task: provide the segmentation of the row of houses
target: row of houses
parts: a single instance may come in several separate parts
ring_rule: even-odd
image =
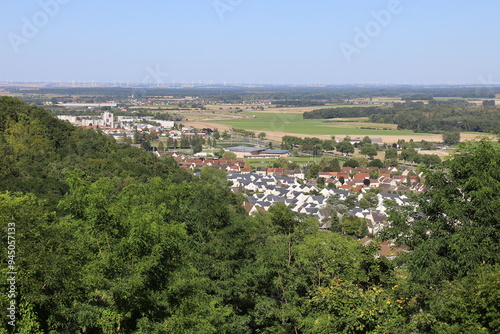
[[[247,196],[247,200],[244,204],[245,208],[250,215],[260,211],[267,211],[275,203],[283,203],[291,208],[292,211],[311,215],[318,219],[321,223],[321,228],[326,229],[330,227],[328,222],[321,209],[327,205],[327,201],[330,196],[336,196],[339,201],[345,201],[352,193],[346,190],[331,188],[325,188],[321,189],[314,185],[301,183],[297,178],[285,176],[264,176],[252,173],[250,174],[242,174],[235,173],[228,174],[227,178],[232,184],[232,189],[239,192],[246,191],[252,194]],[[408,198],[406,195],[402,195],[385,193],[376,194],[378,202],[374,208],[362,209],[357,206],[345,214],[356,216],[367,220],[369,234],[377,235],[387,224],[387,199],[399,206],[406,205]],[[355,196],[358,202],[364,197],[363,191]]]
[[[425,186],[420,180],[423,174],[415,175],[410,175],[410,170],[404,170],[400,171],[395,167],[382,168],[370,167],[358,167],[354,168],[348,167],[343,167],[341,172],[320,172],[318,175],[324,179],[326,184],[342,189],[347,190],[359,191],[364,188],[376,188],[383,192],[420,193],[425,191]],[[372,177],[373,171],[377,171],[376,177]]]
[[[398,193],[420,193],[425,191],[425,185],[419,181],[422,175],[410,175],[410,170],[403,170],[399,171],[396,167],[391,167],[379,169],[375,167],[343,167],[340,172],[320,172],[319,176],[325,180],[325,185],[347,191],[352,191],[357,192],[374,188],[378,189],[383,193],[395,192]],[[306,180],[306,174],[304,169],[287,170],[283,168],[262,167],[252,168],[247,165],[244,160],[231,160],[208,158],[191,158],[183,155],[177,156],[173,156],[178,162],[180,167],[190,171],[194,171],[200,169],[204,166],[208,166],[220,169],[224,169],[228,174],[255,174],[261,176],[280,176],[289,177],[301,180]],[[377,169],[378,175],[376,178],[371,178],[370,174]],[[315,180],[308,180],[310,184],[317,185]]]
[[[249,174],[254,173],[261,176],[286,176],[304,180],[305,178],[305,172],[303,169],[287,170],[280,168],[261,167],[253,168],[249,167],[245,160],[235,160],[211,158],[196,158],[184,155],[174,154],[170,155],[178,162],[180,167],[187,170],[194,171],[198,170],[205,166],[211,167],[224,170],[229,174]]]

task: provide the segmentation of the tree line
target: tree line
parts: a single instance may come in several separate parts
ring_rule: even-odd
[[[490,108],[486,109],[473,107],[462,101],[453,103],[449,103],[436,102],[425,105],[421,103],[411,103],[395,104],[393,108],[385,110],[384,112],[370,116],[370,121],[381,123],[390,123],[397,124],[399,129],[407,129],[416,132],[434,132],[457,131],[465,131],[491,133],[498,133],[500,126],[500,109]]]
[[[314,110],[310,112],[303,112],[303,119],[321,119],[344,118],[351,118],[368,117],[374,114],[378,114],[383,112],[384,108],[378,107],[340,107],[336,108],[329,108]]]

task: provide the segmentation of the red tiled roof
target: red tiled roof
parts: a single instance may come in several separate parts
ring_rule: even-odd
[[[350,179],[349,178],[349,175],[346,173],[338,173],[337,176],[340,180],[340,177],[342,177],[346,180]]]
[[[369,173],[357,173],[359,174],[355,174],[353,178],[355,180],[363,180],[369,178]]]
[[[353,169],[353,172],[368,172],[372,171],[377,168],[375,167],[357,167]]]
[[[319,172],[318,175],[321,176],[337,176],[338,172]]]
[[[284,172],[284,168],[268,168],[267,171],[269,173],[282,173]]]

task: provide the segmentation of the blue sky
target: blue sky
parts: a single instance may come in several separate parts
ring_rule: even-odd
[[[358,0],[354,1],[322,0],[307,1],[287,0],[215,0],[165,1],[152,0],[134,1],[100,0],[23,0],[3,2],[0,21],[0,81],[45,81],[156,82],[278,83],[299,84],[328,83],[337,84],[350,83],[483,84],[500,82],[500,23],[500,2],[496,0],[465,1],[421,0]]]

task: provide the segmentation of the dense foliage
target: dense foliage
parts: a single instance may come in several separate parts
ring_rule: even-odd
[[[378,107],[339,107],[337,108],[330,108],[314,110],[310,112],[304,112],[303,117],[305,119],[322,119],[343,118],[368,117],[374,114],[378,114],[382,113],[385,109]]]
[[[436,333],[496,333],[500,331],[500,246],[500,215],[497,209],[500,204],[500,144],[483,140],[477,143],[469,143],[463,146],[457,154],[445,163],[444,169],[431,170],[426,173],[426,183],[430,190],[415,199],[412,205],[394,210],[391,214],[392,226],[384,231],[384,238],[396,238],[399,243],[407,245],[410,252],[399,260],[408,269],[409,298],[413,299],[414,307],[409,309],[414,313],[409,324],[422,331]]]
[[[0,99],[0,159],[2,163],[0,167],[0,190],[30,192],[45,197],[56,197],[64,194],[69,187],[64,180],[64,171],[78,169],[85,173],[94,181],[102,177],[128,177],[145,180],[153,176],[161,176],[166,177],[172,173],[179,174],[179,178],[189,178],[188,174],[177,169],[174,160],[159,160],[149,153],[126,144],[118,144],[111,138],[94,131],[73,127],[69,123],[60,121],[41,108],[30,106],[16,99],[5,97]]]
[[[374,256],[379,249],[373,245],[363,246],[353,238],[334,233],[319,232],[316,219],[290,211],[283,203],[251,217],[241,208],[242,198],[230,191],[224,173],[209,167],[204,168],[198,180],[185,173],[170,160],[160,160],[145,151],[118,144],[98,133],[74,128],[40,109],[11,98],[0,98],[0,141],[2,158],[0,168],[0,220],[3,245],[7,244],[8,223],[15,224],[15,245],[16,289],[14,298],[8,294],[8,282],[2,280],[0,291],[0,333],[327,333],[498,332],[499,270],[496,266],[498,250],[498,175],[489,173],[498,168],[498,149],[485,142],[482,150],[465,150],[461,160],[448,164],[451,174],[436,174],[435,183],[444,187],[426,195],[429,204],[421,210],[429,216],[427,223],[434,233],[426,240],[420,223],[411,226],[408,243],[414,254],[404,263],[411,276],[397,275],[396,262]],[[471,232],[476,233],[463,256],[452,246]],[[16,312],[16,329],[7,324],[8,306],[14,299]],[[8,277],[7,247],[4,245],[0,261],[1,276]],[[465,179],[477,164],[488,165],[493,156],[497,157],[468,183]],[[421,250],[427,246],[429,259],[442,259],[429,266],[421,261]],[[462,202],[446,205],[442,193],[447,191]],[[436,247],[447,236],[453,237],[447,244],[449,257]],[[453,218],[468,226],[457,234],[452,233]],[[347,221],[340,227],[357,233],[359,227],[356,221]],[[459,261],[437,279],[429,279],[433,272],[450,266],[453,261]],[[325,166],[337,169],[335,161],[324,161]],[[460,181],[455,188],[447,183],[456,179]],[[484,155],[478,163],[476,151]],[[396,222],[397,229],[407,226]],[[459,208],[455,216],[447,215]]]
[[[445,170],[427,171],[426,184],[431,190],[416,198],[414,205],[394,214],[392,228],[385,230],[389,237],[397,237],[400,243],[404,243],[414,250],[411,255],[413,259],[409,264],[409,269],[418,274],[412,277],[416,281],[436,283],[442,280],[451,280],[464,277],[471,271],[481,265],[498,263],[500,259],[500,213],[497,209],[500,204],[500,176],[498,172],[500,165],[500,145],[484,140],[477,143],[470,143],[463,147],[458,155],[445,163]]]
[[[466,102],[462,101],[448,102],[438,102],[434,101],[426,105],[419,103],[411,103],[395,104],[394,107],[378,114],[374,114],[370,116],[370,120],[374,122],[385,123],[392,123],[397,124],[399,129],[408,129],[417,132],[465,131],[491,133],[498,133],[500,128],[500,109],[478,109],[471,106]]]

